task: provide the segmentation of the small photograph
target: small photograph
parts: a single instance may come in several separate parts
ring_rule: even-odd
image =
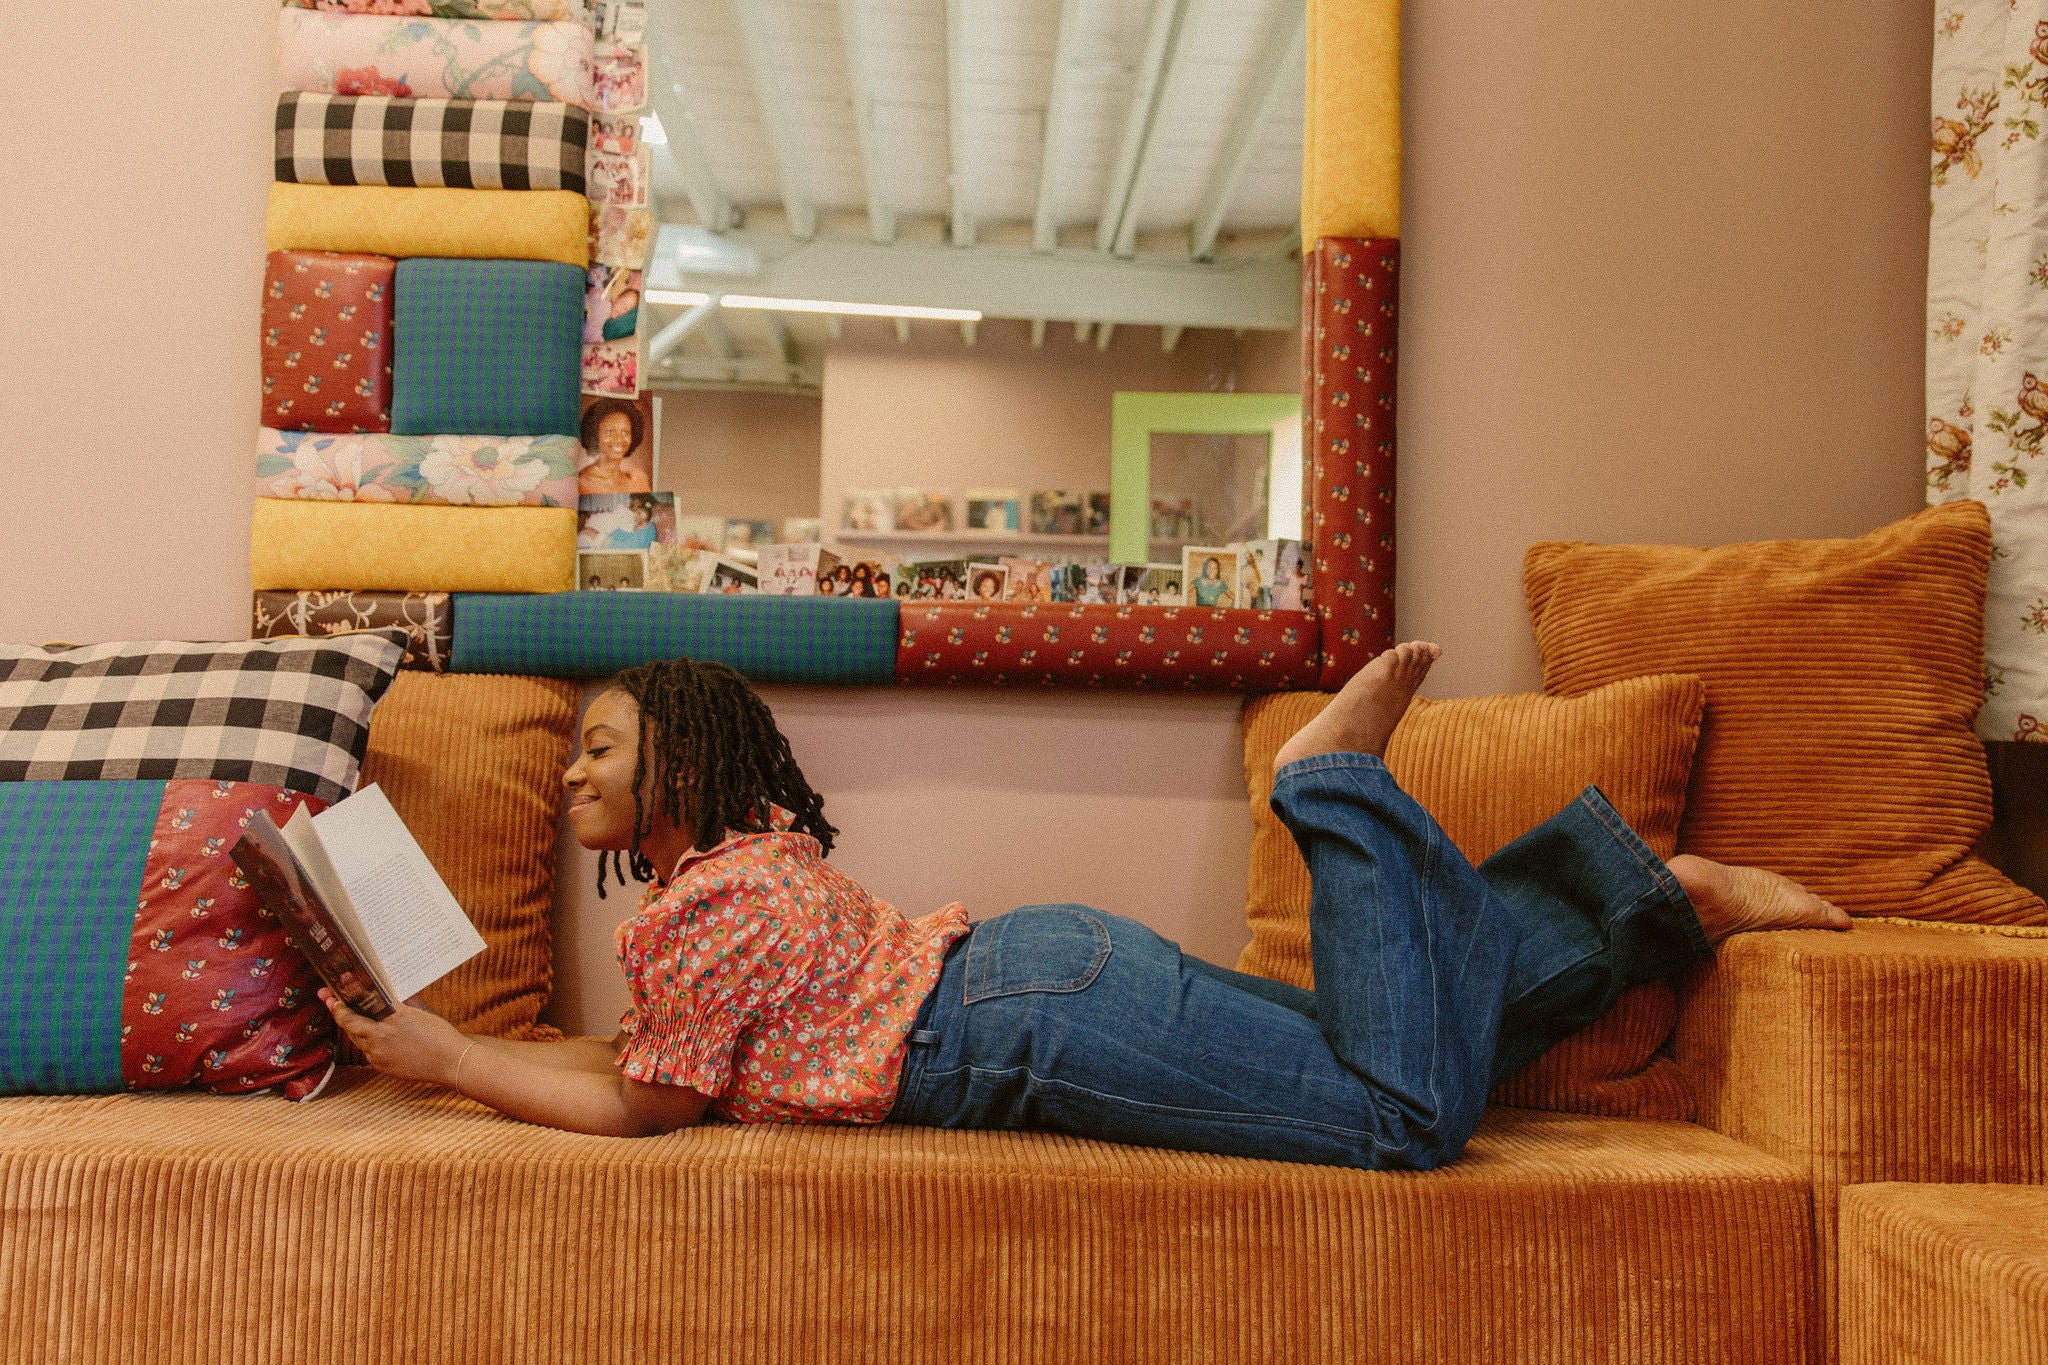
[[[613,120],[595,119],[591,120],[589,152],[593,155],[631,156],[640,148],[639,121],[633,117]]]
[[[645,559],[642,553],[597,553],[578,555],[578,584],[587,591],[641,591],[645,584]]]
[[[1207,608],[1230,608],[1242,605],[1241,586],[1243,551],[1241,546],[1214,547],[1188,546],[1182,550],[1182,574],[1186,605]]]
[[[1172,564],[1149,564],[1141,567],[1142,571],[1135,586],[1124,598],[1124,603],[1152,606],[1179,606],[1184,604],[1182,586],[1183,575],[1181,566]]]
[[[643,0],[599,0],[594,8],[595,30],[598,37],[626,43],[638,43],[644,40],[646,7]]]
[[[969,562],[968,567],[968,601],[989,602],[1004,600],[1008,574],[1006,568],[1000,564]]]
[[[658,543],[645,551],[645,590],[684,593],[701,593],[720,559],[715,551]]]
[[[599,494],[578,499],[578,549],[591,552],[642,551],[658,543],[675,543],[673,493]],[[661,521],[669,522],[670,534],[663,538]]]
[[[898,565],[894,575],[894,592],[896,596],[922,601],[957,601],[966,599],[968,566],[966,560],[946,560],[909,562]]]
[[[790,517],[782,519],[780,539],[783,543],[802,544],[820,542],[822,531],[822,520],[815,517]]]
[[[723,549],[727,557],[750,563],[757,549],[775,542],[773,521],[757,519],[728,519],[725,523],[725,541]]]
[[[636,112],[646,104],[648,95],[648,55],[645,47],[614,40],[604,40],[597,43],[590,70],[591,86],[597,110],[609,116]]]
[[[1025,602],[1052,602],[1052,576],[1056,566],[1051,562],[1012,556],[1002,556],[998,564],[1007,572],[1003,600]]]
[[[1079,563],[1068,562],[1053,565],[1051,575],[1051,600],[1057,603],[1079,603],[1086,600],[1084,596],[1087,586],[1087,568]]]
[[[758,578],[753,568],[720,555],[705,583],[703,592],[733,595],[758,593]]]
[[[637,269],[644,267],[654,233],[654,217],[651,208],[629,209],[616,206],[604,206],[594,202],[592,206],[589,249],[592,260],[602,264]]]
[[[1172,500],[1153,498],[1151,502],[1151,537],[1156,540],[1187,540],[1195,535],[1196,518],[1192,499],[1186,498]]]
[[[1115,602],[1119,604],[1137,604],[1141,602],[1140,591],[1143,580],[1153,566],[1142,564],[1112,566],[1113,579],[1116,589]]]
[[[642,271],[603,265],[593,265],[587,271],[583,340],[585,344],[629,338],[637,334],[642,288]]]
[[[1083,604],[1102,605],[1116,605],[1120,600],[1121,567],[1104,562],[1091,562],[1083,565],[1083,581],[1077,601]]]
[[[1270,578],[1277,541],[1268,539],[1245,542],[1241,563],[1239,605],[1249,608],[1263,610],[1271,606]]]
[[[587,395],[633,399],[640,397],[638,333],[632,338],[584,345],[582,356],[582,391]]]
[[[582,451],[578,461],[579,494],[592,495],[653,491],[655,427],[652,394],[630,399],[586,396],[583,400],[580,433]]]
[[[642,147],[626,154],[593,151],[587,159],[587,194],[595,202],[628,209],[649,207],[652,170],[652,148]]]
[[[865,533],[895,530],[895,496],[892,490],[848,490],[844,495],[841,529]]]
[[[1313,606],[1309,549],[1300,541],[1284,539],[1275,542],[1274,566],[1269,577],[1270,604],[1274,609],[1307,611]]]
[[[767,544],[759,548],[757,571],[759,590],[763,595],[808,596],[817,594],[817,583],[821,575],[829,575],[838,564],[838,556],[813,543],[809,544]]]
[[[1085,524],[1085,500],[1083,494],[1062,490],[1042,490],[1031,493],[1030,529],[1032,534],[1049,535],[1082,535]]]
[[[1092,535],[1108,535],[1110,527],[1110,494],[1104,490],[1086,494],[1086,508],[1085,533]]]
[[[966,529],[971,531],[1016,532],[1021,529],[1019,492],[1015,489],[984,488],[968,490],[966,494]]]
[[[717,551],[724,549],[727,523],[725,518],[716,516],[689,515],[676,517],[675,544],[688,551]]]
[[[894,529],[901,531],[950,532],[953,528],[953,511],[951,495],[910,488],[897,489],[894,504]]]

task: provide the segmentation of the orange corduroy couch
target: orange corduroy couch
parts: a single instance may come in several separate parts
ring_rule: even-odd
[[[1843,1186],[1872,1181],[2043,1181],[2048,940],[2023,934],[1865,923],[1846,935],[1795,933],[1737,939],[1683,993],[1673,1055],[1700,1100],[1699,1124],[1495,1108],[1461,1161],[1435,1173],[1371,1173],[1129,1147],[1056,1135],[711,1124],[643,1141],[576,1136],[513,1123],[448,1093],[348,1068],[312,1103],[193,1094],[0,1100],[0,1358],[22,1361],[1325,1361],[1814,1362],[1831,1356],[1836,1204]],[[392,741],[446,756],[446,735],[406,721],[419,689],[397,688],[373,728],[372,774],[405,791]]]

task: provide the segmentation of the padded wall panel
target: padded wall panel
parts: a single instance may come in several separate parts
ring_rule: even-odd
[[[1399,244],[1395,239],[1325,239],[1305,258],[1304,355],[1307,530],[1313,553],[1314,610],[1321,627],[1321,687],[1333,690],[1394,641],[1395,497],[1395,385]]]
[[[252,588],[259,589],[345,588],[409,592],[462,591],[554,593],[574,587],[576,511],[570,508],[507,507],[471,508],[258,498],[254,505],[251,545]]]
[[[907,684],[950,686],[977,685],[1272,691],[1313,685],[1316,674],[1316,621],[1306,612],[1134,606],[1056,605],[1016,603],[905,603],[902,609],[902,636],[897,653],[897,677]]]
[[[577,106],[550,102],[395,98],[381,95],[349,96],[288,91],[280,95],[275,119],[274,172],[276,181],[336,185],[373,185],[585,192],[591,115]]]
[[[1400,232],[1400,0],[1311,0],[1308,11],[1307,72],[1304,138],[1302,240],[1310,244],[1324,237],[1398,237]]]
[[[888,599],[875,600],[710,594],[575,592],[542,598],[467,594],[457,599],[454,668],[458,672],[530,673],[558,677],[602,677],[650,660],[686,657],[723,662],[758,682],[885,684],[895,679],[898,604]]]
[[[396,434],[472,433],[481,435],[577,437],[580,428],[581,336],[584,317],[585,272],[557,261],[408,259],[398,263],[395,323],[399,347],[394,378],[391,429]]]
[[[272,183],[266,223],[268,249],[367,253],[398,258],[420,257],[552,261],[587,268],[589,248],[589,200],[567,190],[512,190],[323,185]]]
[[[341,433],[389,431],[391,416],[393,333],[393,281],[397,262],[387,257],[357,253],[275,251],[268,254],[262,308],[262,421],[267,427],[284,430]]]

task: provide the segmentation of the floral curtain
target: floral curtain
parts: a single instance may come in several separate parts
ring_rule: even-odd
[[[1927,496],[1930,504],[1965,497],[1980,499],[1990,511],[1994,538],[1986,628],[1985,700],[1977,731],[1986,741],[2048,740],[2048,460],[2041,455],[2048,424],[2048,83],[2048,0],[1958,0],[1937,4],[1934,54],[1927,360]]]

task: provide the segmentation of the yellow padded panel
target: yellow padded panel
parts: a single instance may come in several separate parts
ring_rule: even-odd
[[[271,499],[256,499],[252,530],[251,575],[255,590],[345,588],[398,591],[555,592],[574,589],[576,558],[576,511],[572,508],[507,507],[485,508]]]
[[[367,253],[391,257],[433,257],[551,261],[588,267],[589,202],[584,195],[562,190],[526,191],[273,183],[266,227],[266,243],[270,250],[318,250]]]
[[[1322,237],[1399,237],[1400,181],[1400,0],[1311,0],[1309,8],[1301,239],[1309,246]]]

